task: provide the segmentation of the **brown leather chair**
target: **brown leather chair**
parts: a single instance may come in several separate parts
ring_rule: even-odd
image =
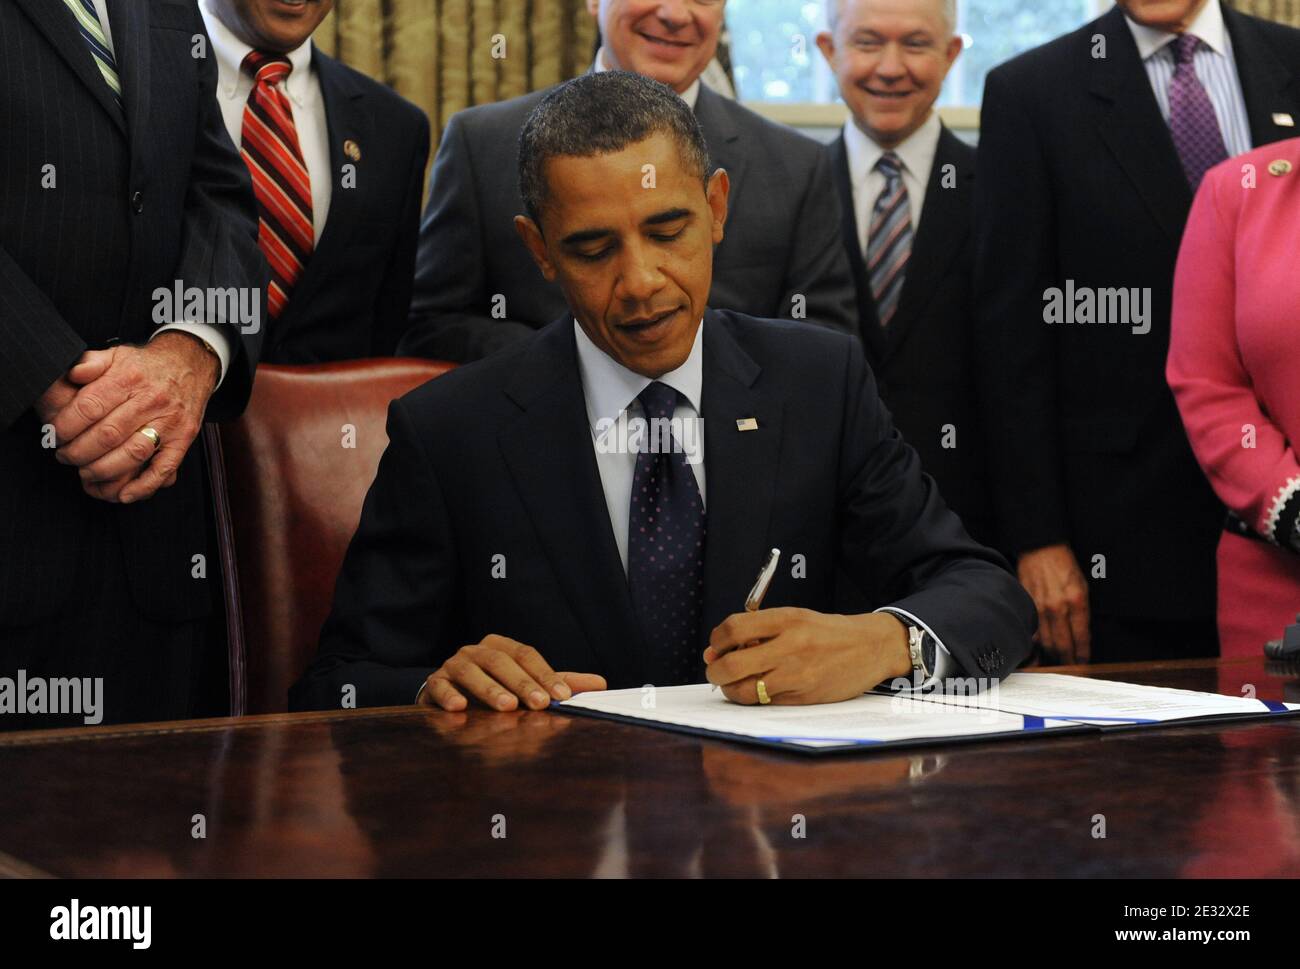
[[[284,712],[288,690],[316,653],[319,632],[329,610],[337,574],[388,439],[385,428],[389,402],[455,366],[444,362],[399,358],[382,358],[309,366],[260,365],[247,410],[238,421],[220,428],[220,447],[225,481],[214,480],[219,527],[234,550],[234,562],[225,565],[237,578],[226,587],[227,618],[230,629],[231,705],[233,714]],[[229,509],[220,507],[228,495]]]

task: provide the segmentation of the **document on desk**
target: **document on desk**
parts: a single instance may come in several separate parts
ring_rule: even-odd
[[[585,693],[551,706],[562,712],[607,718],[659,728],[809,752],[929,745],[941,743],[1084,732],[1207,719],[1264,717],[1300,713],[1300,705],[1202,693],[1048,673],[1016,673],[979,694],[900,695],[879,691],[837,703],[802,706],[784,705],[750,706],[732,703],[708,684]]]

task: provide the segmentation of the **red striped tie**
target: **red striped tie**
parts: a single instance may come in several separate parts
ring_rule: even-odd
[[[314,247],[314,241],[310,179],[298,141],[289,101],[281,85],[293,68],[287,57],[253,50],[243,61],[242,70],[254,77],[254,86],[245,107],[241,139],[241,153],[251,172],[260,215],[259,244],[272,270],[268,299],[271,319],[280,317]]]

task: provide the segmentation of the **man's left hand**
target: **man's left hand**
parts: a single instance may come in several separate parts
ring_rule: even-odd
[[[107,350],[87,352],[67,374],[72,383],[85,384],[53,420],[57,440],[62,442],[56,453],[58,460],[78,467],[84,490],[96,498],[127,503],[151,497],[159,488],[173,484],[180,464],[200,431],[205,408],[219,377],[219,361],[191,334],[168,330],[142,346],[118,345]],[[156,451],[152,441],[138,431],[151,426],[162,440]]]
[[[711,632],[709,647],[704,652],[707,680],[722,687],[727,699],[740,704],[758,704],[757,682],[761,678],[772,704],[806,704],[835,702],[859,696],[881,683],[912,672],[906,629],[898,619],[884,612],[859,615],[825,614],[802,608],[784,607],[732,614]]]

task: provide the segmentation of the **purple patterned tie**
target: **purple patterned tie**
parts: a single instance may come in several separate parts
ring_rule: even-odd
[[[628,578],[633,604],[651,655],[650,682],[662,686],[704,682],[700,627],[703,604],[704,570],[705,512],[696,480],[681,444],[669,434],[669,424],[653,422],[671,419],[679,394],[672,388],[655,380],[638,395],[649,428],[636,459],[630,505],[628,553]]]
[[[1169,124],[1174,143],[1190,186],[1195,192],[1206,171],[1228,157],[1214,108],[1194,69],[1194,54],[1202,42],[1192,34],[1184,34],[1171,44],[1174,56],[1175,70],[1168,87],[1170,114]]]

